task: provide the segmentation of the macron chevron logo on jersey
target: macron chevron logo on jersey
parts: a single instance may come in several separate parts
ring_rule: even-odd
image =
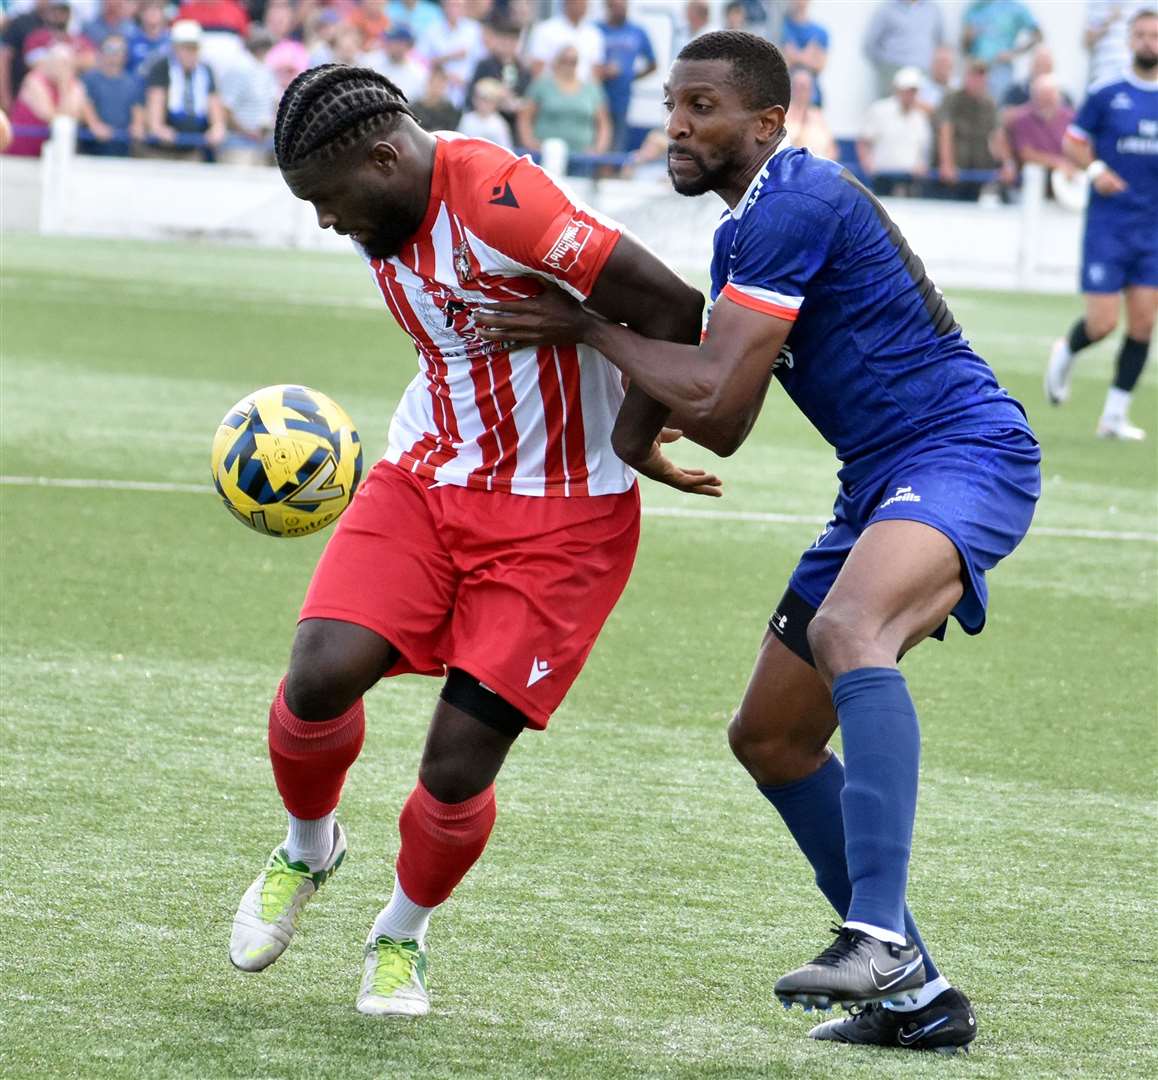
[[[504,185],[493,187],[492,196],[488,201],[490,205],[508,206],[514,208],[519,208],[519,204],[514,194],[509,181],[506,181]]]
[[[553,670],[548,661],[539,659],[536,655],[533,661],[527,683],[528,688],[534,685],[551,674]]]

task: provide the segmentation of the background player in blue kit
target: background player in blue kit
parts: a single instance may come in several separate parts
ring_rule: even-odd
[[[1118,322],[1119,294],[1125,292],[1127,331],[1118,352],[1115,375],[1097,427],[1098,436],[1134,440],[1144,439],[1144,431],[1131,423],[1127,414],[1131,395],[1145,365],[1158,307],[1158,8],[1138,10],[1130,21],[1131,70],[1093,86],[1065,137],[1066,155],[1089,172],[1091,184],[1084,239],[1081,284],[1087,310],[1065,337],[1054,344],[1045,374],[1046,397],[1055,405],[1068,399],[1074,358],[1080,350],[1112,333]]]
[[[1039,489],[1039,450],[1023,411],[969,346],[937,289],[879,203],[838,164],[789,147],[783,136],[790,78],[778,49],[752,34],[725,32],[705,34],[683,48],[667,85],[669,171],[677,191],[691,196],[715,190],[728,204],[715,233],[711,314],[699,348],[654,342],[588,312],[560,294],[495,306],[475,320],[496,340],[592,343],[632,379],[614,445],[629,462],[645,455],[665,418],[719,454],[735,452],[753,425],[773,376],[841,457],[840,486],[831,523],[800,560],[764,639],[747,690],[728,732],[733,750],[779,813],[815,870],[817,883],[844,921],[832,946],[775,984],[784,1003],[860,1005],[854,1016],[814,1028],[813,1038],[952,1052],[973,1040],[977,1026],[967,999],[938,972],[904,903],[918,783],[918,720],[897,660],[926,636],[940,636],[951,613],[970,634],[981,631],[986,611],[985,572],[1014,549],[1029,526]],[[840,723],[845,764],[826,745]]]

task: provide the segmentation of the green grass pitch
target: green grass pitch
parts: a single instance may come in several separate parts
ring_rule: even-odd
[[[1149,445],[1105,444],[1091,436],[1114,355],[1108,344],[1079,361],[1073,401],[1058,411],[1043,406],[1038,377],[1049,342],[1079,311],[1076,299],[960,292],[948,298],[960,322],[1030,412],[1044,447],[1044,492],[1034,534],[992,576],[991,621],[984,636],[923,645],[905,663],[925,735],[910,898],[942,970],[973,997],[982,1030],[971,1056],[950,1060],[815,1044],[804,1037],[811,1020],[773,1004],[773,980],[826,943],[830,915],[789,835],[729,754],[723,734],[771,609],[814,523],[647,517],[636,572],[584,674],[547,733],[523,736],[499,782],[500,819],[487,853],[431,927],[433,1015],[417,1024],[374,1022],[353,1012],[363,935],[390,886],[398,809],[412,782],[437,682],[412,678],[385,683],[368,695],[368,739],[343,801],[352,854],[304,917],[299,938],[280,963],[257,977],[232,970],[225,950],[233,907],[284,827],[263,744],[267,704],[286,661],[297,608],[324,537],[280,542],[243,530],[211,496],[162,486],[207,484],[210,440],[220,415],[246,391],[273,382],[303,382],[332,394],[358,422],[370,461],[384,447],[387,418],[415,363],[356,258],[328,256],[3,237],[2,352],[2,882],[0,886],[0,1075],[6,1077],[333,1078],[1140,1077],[1157,1075],[1154,858],[1158,645],[1158,376],[1148,372],[1133,418],[1152,432]],[[833,455],[775,389],[752,440],[720,468],[729,493],[711,505],[649,487],[646,505],[823,517],[833,498]],[[36,477],[110,481],[110,487],[44,487],[13,482]],[[674,447],[683,460],[709,461],[696,447]],[[162,490],[127,490],[123,482],[156,482]]]

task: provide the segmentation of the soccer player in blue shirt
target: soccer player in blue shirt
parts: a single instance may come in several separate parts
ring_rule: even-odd
[[[832,945],[775,984],[784,1004],[862,1006],[852,1017],[821,1025],[810,1033],[820,1039],[952,1052],[971,1042],[977,1027],[968,999],[938,972],[904,903],[917,794],[920,739],[916,712],[897,662],[902,654],[928,636],[941,637],[950,614],[973,635],[985,625],[986,571],[1011,552],[1027,531],[1040,490],[1039,449],[1023,410],[969,345],[937,289],[880,204],[840,165],[788,146],[783,125],[791,89],[786,64],[773,44],[734,30],[703,35],[684,47],[670,73],[666,93],[669,172],[677,191],[690,196],[715,191],[728,204],[715,233],[710,317],[700,347],[650,341],[553,293],[521,304],[498,304],[475,320],[494,339],[540,342],[584,341],[598,348],[629,377],[633,429],[617,425],[615,449],[630,462],[646,454],[665,419],[719,454],[734,453],[751,429],[773,376],[835,450],[842,462],[833,519],[797,565],[762,644],[746,693],[728,731],[732,749],[781,816],[815,871],[817,884],[843,919]],[[843,738],[844,764],[827,746],[838,724]]]
[[[1131,396],[1145,364],[1158,310],[1158,11],[1158,7],[1138,10],[1130,21],[1132,69],[1092,87],[1067,134],[1064,149],[1073,162],[1086,168],[1092,181],[1084,235],[1081,283],[1086,310],[1066,337],[1054,343],[1045,374],[1046,398],[1056,406],[1068,399],[1075,355],[1112,332],[1117,325],[1120,293],[1125,295],[1127,326],[1117,357],[1116,371],[1096,431],[1098,436],[1131,440],[1144,439],[1144,431],[1130,422],[1128,412]]]

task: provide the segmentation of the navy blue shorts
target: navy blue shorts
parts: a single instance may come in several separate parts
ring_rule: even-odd
[[[1091,222],[1087,219],[1084,235],[1081,275],[1081,292],[1086,293],[1117,293],[1129,286],[1158,287],[1158,227],[1126,229],[1111,227],[1099,222]]]
[[[812,546],[802,556],[790,579],[789,589],[815,611],[825,599],[854,544],[870,523],[899,519],[923,522],[947,536],[957,548],[965,571],[965,592],[951,613],[968,633],[979,634],[985,623],[988,594],[984,573],[1013,551],[1028,530],[1040,492],[1040,449],[1031,435],[1022,428],[981,434],[942,436],[919,447],[876,476],[858,483],[853,493],[842,490],[835,501],[833,518]]]

